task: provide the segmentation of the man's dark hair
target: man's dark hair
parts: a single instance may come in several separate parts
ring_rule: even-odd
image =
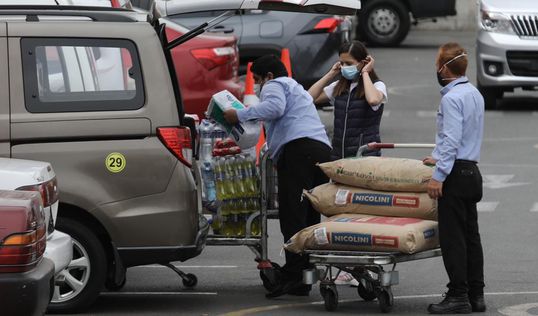
[[[255,74],[263,78],[266,78],[268,73],[271,72],[275,78],[282,77],[287,77],[288,73],[286,68],[279,58],[274,55],[266,55],[259,58],[254,61],[251,67],[251,71]]]

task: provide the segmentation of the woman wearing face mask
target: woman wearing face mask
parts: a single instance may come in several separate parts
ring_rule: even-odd
[[[332,148],[331,158],[334,160],[342,158],[355,156],[360,146],[372,142],[380,142],[380,125],[384,104],[387,100],[386,86],[379,78],[374,70],[374,59],[368,53],[366,47],[360,42],[354,41],[350,43],[344,43],[339,52],[340,61],[335,64],[328,73],[312,86],[308,91],[318,105],[329,102],[334,106],[334,133],[332,141]],[[364,152],[365,156],[380,156],[381,152],[377,150]],[[339,80],[332,82],[338,74],[342,75]]]

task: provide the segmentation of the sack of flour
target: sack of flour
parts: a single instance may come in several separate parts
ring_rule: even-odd
[[[433,168],[429,166],[424,165],[422,161],[414,159],[382,157],[360,157],[358,158],[348,158],[320,164],[319,166],[328,177],[336,182],[352,186],[375,190],[403,192],[427,192],[427,182],[431,179],[433,172]]]
[[[389,192],[375,191],[332,183],[327,183],[308,191],[304,191],[304,196],[308,198],[314,208],[320,213],[328,217],[341,214],[365,214],[383,216],[408,217],[437,221],[437,201],[430,198],[427,193],[395,192]]]
[[[412,218],[390,217],[383,217],[367,215],[349,214],[343,214],[331,217],[325,222],[303,229],[292,237],[284,246],[286,250],[296,253],[301,253],[305,250],[330,250],[363,251],[400,252],[410,254],[438,247],[439,243],[437,222]]]
[[[207,110],[207,115],[218,123],[240,147],[242,149],[250,148],[256,145],[258,141],[261,129],[260,123],[253,121],[244,122],[233,125],[230,124],[224,119],[223,112],[228,109],[234,109],[238,110],[244,108],[244,106],[233,94],[226,90],[224,90],[213,95]]]

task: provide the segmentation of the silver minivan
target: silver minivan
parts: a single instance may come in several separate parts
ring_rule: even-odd
[[[479,8],[479,28],[477,40],[477,78],[478,88],[484,97],[486,109],[493,109],[497,107],[497,100],[502,99],[504,92],[513,92],[515,88],[533,91],[538,90],[538,1],[532,0],[507,1],[503,0],[481,0],[478,2]]]

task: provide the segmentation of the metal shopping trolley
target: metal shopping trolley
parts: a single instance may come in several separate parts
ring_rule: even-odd
[[[413,261],[441,256],[441,250],[439,248],[411,254],[376,252],[343,251],[309,250],[304,252],[309,255],[309,261],[315,268],[303,271],[303,280],[305,284],[314,284],[320,281],[320,292],[324,300],[324,304],[327,311],[334,311],[338,305],[338,293],[335,281],[339,274],[343,271],[350,273],[359,283],[357,290],[360,297],[366,301],[371,301],[377,298],[381,311],[388,314],[392,309],[394,300],[391,287],[399,283],[399,274],[396,268],[398,263]],[[433,144],[406,144],[372,143],[360,147],[357,155],[362,157],[362,153],[369,149],[408,148],[434,148]],[[388,265],[392,268],[387,270],[383,267]]]
[[[261,279],[265,288],[271,292],[276,285],[280,266],[269,259],[268,254],[268,219],[274,219],[278,218],[278,211],[276,195],[276,172],[265,145],[262,149],[258,167],[258,171],[260,184],[260,209],[252,213],[245,222],[245,236],[238,236],[228,237],[221,235],[208,235],[206,244],[212,246],[246,246],[254,253]],[[260,234],[256,237],[252,232],[253,223],[257,220],[260,220]]]

